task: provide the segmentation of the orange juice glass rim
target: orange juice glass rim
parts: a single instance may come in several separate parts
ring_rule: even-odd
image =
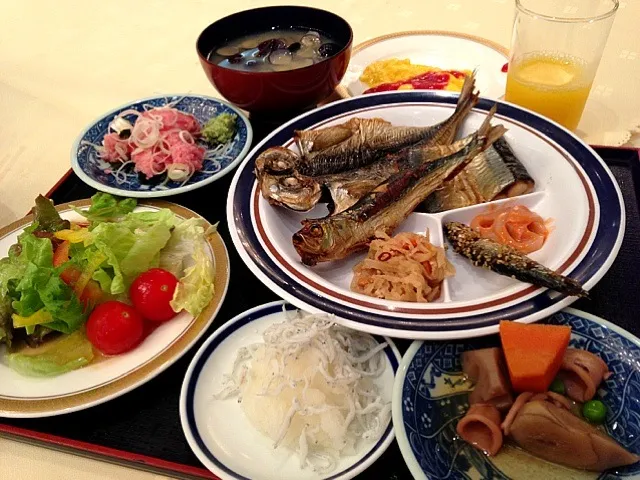
[[[516,8],[520,11],[529,15],[552,22],[565,23],[589,23],[594,22],[608,18],[614,14],[619,9],[619,0],[611,0],[612,6],[610,10],[598,15],[586,17],[567,17],[548,15],[532,10],[524,6],[523,4],[525,0],[516,0]]]

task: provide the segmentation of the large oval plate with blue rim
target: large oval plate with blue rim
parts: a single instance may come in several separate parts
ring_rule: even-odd
[[[252,426],[236,399],[214,400],[214,393],[219,392],[224,375],[231,371],[239,348],[262,341],[262,333],[269,325],[287,320],[283,307],[294,311],[296,307],[281,301],[275,301],[251,309],[238,315],[224,324],[206,341],[195,355],[186,373],[180,396],[180,414],[183,430],[190,446],[201,462],[212,472],[223,480],[256,480],[277,478],[281,480],[347,480],[362,472],[377,460],[393,441],[394,435],[391,421],[382,435],[375,443],[363,443],[353,456],[343,456],[337,463],[335,470],[326,475],[321,475],[308,469],[301,469],[299,459],[284,448],[274,449],[272,441]],[[385,401],[391,401],[391,394],[401,355],[391,340],[375,337],[378,342],[387,341],[388,345],[384,350],[387,361],[387,368],[380,377],[374,379]]]
[[[488,457],[464,442],[456,439],[455,425],[467,409],[470,384],[464,380],[460,360],[461,353],[467,350],[500,345],[498,336],[448,343],[415,341],[404,355],[394,387],[392,417],[398,443],[403,456],[415,479],[448,480],[479,478],[507,479],[511,478],[584,480],[589,479],[640,478],[640,463],[600,474],[569,469],[540,460],[514,447],[506,446],[493,458]],[[640,406],[637,400],[640,394],[640,340],[629,333],[607,321],[584,312],[568,308],[542,322],[557,325],[568,325],[572,327],[571,346],[595,353],[605,361],[613,375],[599,388],[599,396],[607,407],[606,429],[608,434],[631,452],[640,454]]]
[[[103,115],[89,125],[77,138],[71,150],[71,167],[81,180],[98,190],[116,195],[143,198],[162,197],[187,192],[209,184],[229,173],[246,155],[250,148],[252,140],[252,131],[249,121],[242,112],[226,102],[207,96],[187,94],[177,94],[144,98],[121,106]],[[194,115],[201,125],[214,116],[223,113],[233,113],[238,116],[236,133],[225,155],[204,160],[202,171],[195,173],[186,184],[171,181],[163,185],[159,182],[141,182],[136,172],[129,171],[116,177],[117,167],[101,159],[92,145],[101,145],[110,123],[117,114],[129,109],[142,111],[150,107],[159,107],[176,101],[175,106],[178,110]]]
[[[505,318],[526,322],[539,320],[569,305],[575,298],[520,282],[473,266],[464,258],[450,251],[447,256],[456,268],[456,276],[445,280],[441,299],[431,303],[396,302],[368,297],[350,291],[352,268],[365,254],[355,254],[344,260],[307,267],[302,264],[291,243],[291,235],[300,228],[301,219],[326,216],[326,207],[321,204],[308,213],[298,213],[272,206],[259,194],[253,171],[256,157],[268,147],[283,145],[295,150],[292,139],[294,130],[334,125],[355,117],[381,117],[395,125],[426,126],[446,119],[454,110],[458,94],[414,91],[374,94],[340,101],[302,115],[273,132],[251,152],[237,170],[228,196],[227,213],[232,239],[244,262],[266,285],[286,300],[306,310],[331,312],[346,326],[376,334],[415,339],[440,339],[463,338],[496,333],[499,320]],[[523,204],[553,221],[553,230],[543,248],[531,255],[537,261],[577,280],[588,290],[604,275],[617,255],[624,234],[625,216],[622,194],[609,169],[593,150],[570,132],[541,116],[513,105],[499,102],[495,122],[507,127],[506,139],[536,181],[535,192],[514,199],[498,201]],[[437,214],[413,213],[396,231],[429,232],[432,244],[445,245],[441,223],[453,220],[467,222],[488,206],[479,205]],[[461,129],[461,136],[475,131],[486,117],[486,112],[497,102],[481,98],[477,107],[470,113]]]

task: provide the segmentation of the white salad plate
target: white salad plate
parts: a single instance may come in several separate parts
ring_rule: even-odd
[[[473,337],[497,332],[499,319],[534,322],[552,314],[578,299],[540,288],[473,266],[470,261],[449,249],[446,256],[456,268],[456,275],[445,280],[441,298],[431,303],[398,302],[370,297],[349,290],[354,267],[367,253],[354,254],[342,260],[322,263],[314,267],[305,266],[292,245],[292,235],[301,228],[301,220],[326,216],[326,206],[320,203],[312,211],[301,213],[270,205],[259,192],[254,173],[255,158],[267,148],[282,145],[295,150],[293,131],[338,125],[352,118],[382,118],[397,126],[429,126],[448,118],[454,110],[459,94],[444,92],[407,91],[365,95],[337,102],[299,116],[267,136],[247,157],[234,176],[227,203],[227,216],[232,239],[241,257],[258,278],[282,298],[307,311],[332,313],[345,326],[374,334],[413,339],[448,339]],[[508,129],[504,137],[535,181],[535,189],[531,194],[492,203],[497,204],[523,204],[552,222],[551,232],[542,249],[530,255],[534,260],[580,282],[586,290],[591,289],[609,269],[618,252],[625,231],[625,210],[619,186],[602,159],[573,133],[535,113],[507,103],[499,102],[493,125],[502,124]],[[486,211],[488,205],[477,205],[436,214],[413,213],[395,231],[429,232],[430,241],[437,246],[445,246],[442,224],[449,221],[469,222],[476,214]],[[482,98],[462,125],[460,137],[476,131],[496,102]]]
[[[223,480],[265,480],[269,479],[292,480],[344,480],[352,478],[363,471],[382,455],[394,439],[393,429],[390,423],[380,438],[370,443],[363,443],[355,455],[342,457],[333,471],[323,476],[308,468],[302,469],[296,455],[284,448],[274,449],[272,441],[253,427],[236,399],[216,400],[213,396],[220,391],[224,375],[230,372],[240,348],[262,341],[262,332],[270,326],[287,319],[284,309],[295,310],[293,306],[281,301],[275,301],[247,310],[225,323],[205,342],[195,355],[186,373],[180,396],[180,414],[183,430],[190,446],[198,458],[210,471]],[[389,346],[384,349],[387,360],[387,368],[375,382],[380,387],[385,400],[390,401],[396,371],[401,357],[393,342],[386,338],[377,340],[389,342]]]
[[[348,69],[337,91],[343,98],[362,95],[368,86],[359,80],[366,67],[374,62],[393,58],[402,60],[407,58],[414,64],[437,67],[443,70],[476,70],[476,84],[484,97],[498,99],[504,95],[506,83],[506,73],[501,70],[508,61],[508,50],[495,42],[479,37],[455,32],[427,30],[401,32],[380,36],[364,42],[354,47]]]
[[[227,250],[220,235],[216,233],[208,237],[208,252],[213,261],[215,270],[214,297],[197,319],[183,311],[170,321],[161,324],[134,349],[124,354],[103,358],[82,368],[53,377],[34,377],[24,376],[11,369],[2,359],[7,348],[0,346],[0,417],[12,417],[19,418],[52,416],[77,411],[97,405],[118,397],[150,380],[165,370],[185,354],[189,349],[206,331],[213,321],[223,302],[229,282],[229,260]],[[30,215],[0,230],[0,258],[6,256],[10,246],[16,243],[18,236],[34,219]],[[148,201],[139,206],[136,211],[149,211],[168,208],[181,218],[192,218],[200,215],[183,207],[168,202]],[[56,206],[62,217],[69,220],[85,220],[70,208],[70,204],[80,207],[91,205],[89,199]]]
[[[239,109],[222,100],[201,95],[187,94],[171,94],[140,99],[120,106],[102,115],[87,126],[76,139],[71,150],[71,165],[73,170],[83,182],[98,190],[115,195],[142,198],[163,197],[188,192],[212,183],[233,170],[249,151],[252,141],[252,129],[248,119]],[[142,181],[130,164],[128,170],[120,170],[121,163],[109,163],[101,159],[95,147],[101,145],[104,137],[109,131],[109,123],[119,114],[127,110],[136,110],[142,112],[153,107],[160,107],[170,104],[179,111],[193,115],[202,126],[210,119],[222,113],[236,114],[237,118],[235,135],[221,152],[212,158],[205,158],[202,170],[197,172],[185,183],[177,181],[162,182],[156,179]],[[197,140],[199,145],[209,148],[202,140]],[[124,117],[133,122],[135,117]]]

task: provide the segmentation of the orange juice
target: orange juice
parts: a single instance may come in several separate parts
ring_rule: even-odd
[[[583,61],[575,57],[555,55],[543,52],[535,52],[509,64],[505,100],[533,110],[554,120],[571,130],[575,130],[578,124],[590,91],[592,81],[585,81],[590,77],[586,75]]]

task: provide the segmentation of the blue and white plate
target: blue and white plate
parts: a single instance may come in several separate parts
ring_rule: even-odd
[[[98,190],[116,195],[143,198],[162,197],[187,192],[209,184],[229,173],[246,155],[250,148],[252,140],[252,129],[248,120],[242,112],[226,102],[210,97],[198,95],[177,95],[158,96],[141,99],[121,106],[103,115],[93,122],[78,136],[71,150],[71,167],[81,180]],[[160,107],[175,102],[174,107],[183,112],[192,114],[202,125],[211,118],[222,113],[232,113],[238,116],[237,131],[228,148],[220,155],[204,161],[202,170],[194,174],[187,183],[171,181],[165,184],[161,182],[141,182],[137,173],[130,170],[117,173],[119,165],[109,163],[101,159],[93,145],[101,145],[110,123],[116,115],[126,110],[133,109],[141,112],[151,107]]]
[[[404,356],[394,386],[392,409],[393,422],[401,452],[415,479],[448,480],[477,478],[510,479],[589,479],[640,478],[640,463],[601,474],[570,469],[540,460],[514,447],[504,446],[499,454],[490,458],[456,438],[455,426],[467,409],[470,384],[463,379],[460,357],[461,353],[467,350],[499,345],[499,337],[493,336],[482,339],[449,343],[414,342]],[[573,309],[565,309],[542,323],[572,326],[571,346],[595,353],[605,361],[613,375],[600,386],[600,397],[607,407],[606,427],[608,434],[631,452],[640,454],[640,340],[624,330],[598,317]]]
[[[220,390],[223,376],[231,370],[239,348],[262,341],[262,332],[272,324],[286,320],[283,305],[288,311],[296,308],[282,301],[275,301],[249,310],[238,315],[219,328],[203,345],[195,355],[187,371],[181,392],[180,403],[180,413],[183,430],[190,446],[200,461],[212,472],[223,480],[264,480],[277,478],[281,480],[344,480],[352,478],[366,469],[381,456],[395,438],[391,422],[376,443],[363,444],[355,455],[342,457],[333,473],[323,476],[308,469],[301,469],[298,458],[283,448],[274,449],[272,441],[255,429],[244,414],[237,399],[215,400],[213,395]],[[386,341],[390,345],[384,349],[387,359],[387,369],[376,381],[386,402],[390,402],[394,379],[400,360],[400,355],[392,340],[377,338],[379,342]]]
[[[344,260],[308,267],[302,264],[292,244],[292,234],[298,230],[302,219],[322,217],[328,213],[325,205],[318,205],[310,212],[298,213],[270,205],[259,193],[253,171],[256,157],[266,148],[281,145],[295,150],[292,138],[294,130],[339,124],[355,117],[382,118],[398,126],[428,126],[448,118],[454,110],[458,95],[453,93],[412,91],[366,95],[334,103],[300,116],[273,132],[250,153],[235,173],[227,203],[227,216],[232,239],[241,257],[258,278],[281,297],[307,311],[333,313],[345,326],[375,334],[414,339],[442,339],[465,338],[496,333],[500,318],[528,322],[539,320],[569,305],[575,298],[520,282],[474,266],[467,260],[451,251],[446,254],[456,269],[456,275],[445,280],[441,298],[431,304],[391,301],[364,296],[349,290],[354,267],[366,253],[352,255]],[[625,216],[623,200],[617,183],[602,159],[587,145],[566,129],[534,113],[510,104],[499,102],[494,124],[503,124],[508,130],[504,136],[536,182],[535,192],[515,198],[492,203],[524,204],[542,216],[553,220],[553,230],[542,249],[530,255],[537,261],[581,282],[587,290],[593,287],[608,270],[617,254],[624,234]],[[428,232],[433,245],[444,246],[442,223],[449,221],[468,222],[488,206],[478,205],[436,214],[413,213],[396,231]],[[496,101],[482,99],[461,127],[461,136],[476,131]]]

